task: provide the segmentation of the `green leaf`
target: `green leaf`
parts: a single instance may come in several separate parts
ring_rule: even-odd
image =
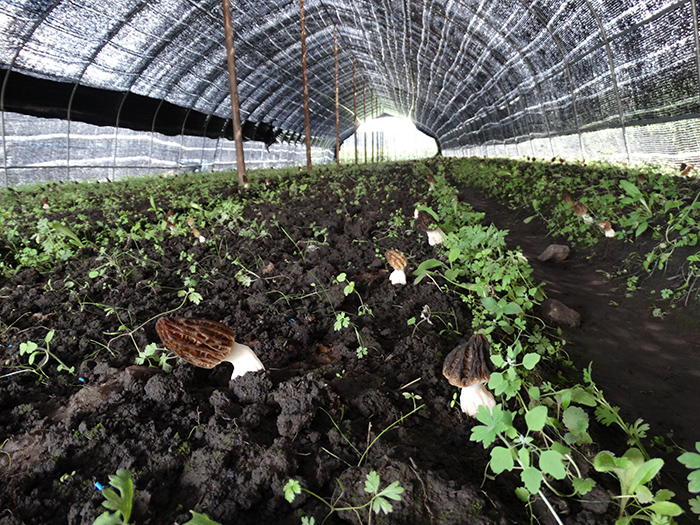
[[[302,490],[299,482],[293,479],[289,479],[283,488],[284,492],[285,498],[289,503],[292,503],[296,497],[296,495],[300,494]]]
[[[529,467],[524,469],[521,473],[521,479],[526,489],[532,494],[536,494],[540,489],[543,478],[542,473],[537,469],[533,467]]]
[[[638,200],[638,199],[642,198],[642,192],[633,184],[626,180],[621,180],[620,185],[623,189],[629,195],[634,199]]]
[[[93,525],[116,525],[124,523],[119,513],[119,512],[110,513],[106,511],[97,517],[93,523]]]
[[[498,354],[494,354],[490,356],[491,361],[497,368],[501,368],[504,364],[505,362],[503,358],[499,355]]]
[[[700,496],[699,496],[689,500],[689,502],[690,506],[693,513],[700,515]]]
[[[605,406],[601,405],[596,408],[595,413],[596,419],[602,424],[609,426],[614,423],[618,422],[618,413],[620,409],[619,407],[615,406],[609,408]]]
[[[678,461],[685,465],[688,469],[700,469],[700,454],[692,452],[687,452],[678,457]]]
[[[541,357],[538,353],[529,353],[524,356],[523,361],[523,366],[528,370],[532,370],[537,364],[540,361]]]
[[[182,525],[221,525],[220,523],[212,520],[205,514],[198,513],[192,510],[189,510],[193,517]]]
[[[378,494],[381,496],[397,501],[401,501],[402,497],[401,495],[404,491],[404,488],[400,486],[400,482],[398,480],[393,482]]]
[[[380,484],[380,478],[376,471],[372,471],[367,474],[366,478],[365,487],[365,491],[369,493],[374,493],[378,492]]]
[[[672,502],[668,501],[662,501],[651,504],[648,509],[659,514],[666,516],[677,516],[683,513],[682,508],[678,505]]]
[[[497,311],[498,307],[498,303],[497,302],[494,298],[490,297],[485,297],[481,299],[482,305],[489,313],[493,313]]]
[[[374,498],[372,505],[372,509],[375,513],[384,512],[385,514],[389,514],[393,511],[393,507],[390,502],[383,498],[379,496]]]
[[[576,492],[581,495],[584,495],[592,490],[595,485],[595,481],[589,478],[584,478],[586,479],[576,477],[572,479],[572,484]]]
[[[543,429],[547,419],[547,413],[548,415],[547,407],[540,405],[528,411],[525,415],[525,419],[527,424],[528,430],[534,432],[538,432]]]
[[[688,475],[687,478],[689,480],[688,489],[691,493],[696,493],[700,492],[700,470],[695,470]]]
[[[491,456],[491,460],[490,465],[495,474],[499,474],[505,470],[510,471],[514,468],[514,461],[512,453],[510,449],[498,446],[492,449],[490,454]]]
[[[552,450],[546,450],[541,453],[539,462],[542,472],[546,473],[559,480],[566,478],[566,469],[564,465],[562,453]]]
[[[653,479],[663,466],[664,462],[661,458],[656,458],[645,462],[637,470],[630,484],[630,492],[634,492],[639,485],[644,485]]]
[[[526,488],[522,487],[518,487],[514,490],[516,495],[522,502],[527,503],[530,499],[530,493]]]
[[[601,472],[609,472],[618,467],[614,454],[608,451],[601,451],[595,456],[594,461],[594,467],[596,471]]]
[[[562,420],[567,429],[569,429],[573,434],[580,435],[587,431],[589,424],[589,418],[587,413],[581,408],[577,406],[571,406],[563,412]]]
[[[503,311],[504,315],[515,315],[520,314],[523,312],[521,306],[514,302],[509,302],[505,307]]]

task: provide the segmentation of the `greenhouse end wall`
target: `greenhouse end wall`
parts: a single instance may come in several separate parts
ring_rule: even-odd
[[[227,170],[236,168],[236,155],[234,141],[191,136],[168,136],[153,132],[142,132],[121,128],[97,126],[80,122],[34,117],[5,111],[2,115],[2,156],[3,168],[0,172],[0,184],[9,187],[49,181],[65,181],[114,180],[147,174],[174,172]],[[276,143],[267,148],[263,142],[243,142],[247,169],[279,168],[306,164],[306,146],[292,143]],[[333,150],[315,147],[312,150],[312,163],[323,164],[333,161]]]
[[[557,136],[504,143],[492,143],[476,146],[449,149],[444,151],[445,156],[524,157],[548,158],[556,157],[571,161],[605,161],[635,165],[669,165],[678,167],[682,164],[700,164],[700,119],[686,119],[623,128],[611,128],[571,135]]]

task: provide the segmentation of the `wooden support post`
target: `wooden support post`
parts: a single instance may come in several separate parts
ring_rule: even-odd
[[[353,56],[353,105],[354,127],[354,163],[358,165],[358,155],[357,132],[358,124],[357,113],[356,78],[356,60]]]
[[[375,161],[375,133],[373,130],[371,133],[372,137],[371,138],[371,162],[374,163]],[[370,94],[370,114],[373,121],[374,118],[374,94],[372,91]]]
[[[247,179],[244,156],[242,128],[240,114],[235,64],[235,54],[231,15],[231,9],[230,0],[223,0],[223,12],[225,37],[229,76],[230,92],[232,111],[232,119],[233,133],[236,153],[238,184],[243,185]]]
[[[301,35],[302,66],[303,88],[303,97],[305,124],[305,137],[307,164],[308,171],[312,168],[311,153],[311,140],[310,121],[309,100],[308,81],[306,47],[306,38],[305,19],[304,4],[303,0],[300,0]]]
[[[338,59],[338,41],[337,26],[334,24],[334,46],[335,68],[335,116],[336,138],[336,163],[339,168],[340,166],[340,152],[339,111],[339,82]]]

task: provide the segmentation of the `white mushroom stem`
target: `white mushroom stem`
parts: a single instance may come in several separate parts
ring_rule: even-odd
[[[605,235],[605,236],[610,238],[615,237],[615,233],[614,229],[610,228],[604,231]]]
[[[478,382],[462,389],[460,399],[461,410],[471,417],[475,417],[478,411],[479,406],[486,406],[491,410],[496,404],[495,398],[493,396],[486,388],[484,382]]]
[[[394,270],[390,275],[390,282],[393,284],[406,284],[406,276],[404,270]]]
[[[445,239],[444,237],[444,233],[439,227],[435,230],[431,231],[427,231],[429,245],[434,246],[434,245],[443,243]]]
[[[262,363],[250,347],[235,342],[228,356],[224,360],[232,363],[234,368],[231,377],[231,379],[241,376],[248,372],[253,372],[265,369]]]
[[[594,220],[591,216],[586,213],[584,213],[581,217],[584,221],[585,222],[589,224],[594,222]]]

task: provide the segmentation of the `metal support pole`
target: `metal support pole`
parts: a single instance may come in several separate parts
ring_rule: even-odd
[[[357,132],[358,123],[357,114],[357,104],[356,81],[356,60],[353,56],[353,105],[354,127],[354,152],[355,156],[354,159],[354,163],[357,164],[358,162],[358,155]]]
[[[246,176],[246,172],[243,145],[243,139],[236,76],[234,43],[231,16],[231,9],[230,0],[223,0],[223,5],[224,25],[228,65],[232,116],[233,133],[236,152],[237,166],[238,184],[243,186]]]
[[[366,85],[363,85],[363,115],[366,123],[367,122],[366,103]],[[365,130],[363,133],[364,161],[364,163],[367,164],[367,133]]]
[[[301,35],[302,68],[303,88],[303,97],[305,124],[305,137],[307,164],[307,169],[312,169],[311,150],[311,139],[310,122],[309,99],[307,66],[306,45],[306,36],[305,19],[304,4],[303,0],[300,0]]]
[[[337,26],[334,24],[334,46],[335,68],[335,117],[336,139],[336,145],[335,149],[337,166],[340,167],[340,143],[339,120],[339,82],[338,59],[338,43]]]

